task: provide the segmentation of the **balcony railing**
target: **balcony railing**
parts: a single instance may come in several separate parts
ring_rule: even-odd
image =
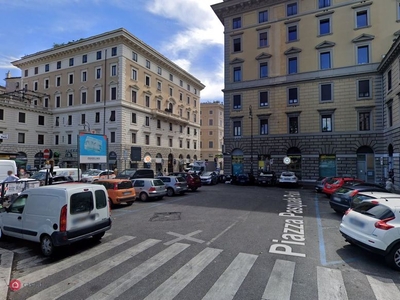
[[[151,112],[153,116],[154,117],[159,118],[163,118],[169,121],[174,121],[183,125],[187,125],[189,124],[189,120],[186,118],[185,118],[173,113],[167,109],[163,110],[159,109],[152,109]]]

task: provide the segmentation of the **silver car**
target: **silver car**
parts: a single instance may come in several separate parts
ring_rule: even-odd
[[[184,194],[188,189],[188,187],[186,179],[180,176],[158,176],[157,178],[161,179],[165,184],[167,189],[167,195],[169,196],[173,196],[176,194]]]
[[[153,178],[141,178],[137,179],[133,179],[132,182],[134,188],[136,193],[136,197],[142,201],[147,201],[149,198],[154,199],[162,199],[167,193],[167,191],[166,186],[162,180]]]

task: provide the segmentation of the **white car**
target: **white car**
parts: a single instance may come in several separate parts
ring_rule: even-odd
[[[279,178],[279,183],[282,184],[293,184],[297,185],[298,183],[298,179],[294,172],[289,171],[285,171],[283,172],[282,172]]]
[[[82,177],[81,181],[84,182],[94,182],[101,179],[114,179],[116,176],[113,171],[109,170],[102,170],[92,169],[87,172],[82,173]]]
[[[384,256],[388,264],[394,269],[400,271],[400,197],[396,198],[383,198],[366,200],[362,201],[359,205],[352,209],[347,210],[340,225],[340,231],[347,242],[361,247],[374,253]]]

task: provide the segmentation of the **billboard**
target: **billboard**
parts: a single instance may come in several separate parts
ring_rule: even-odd
[[[107,163],[107,135],[85,133],[81,132],[78,137],[79,145],[79,159],[80,163]]]

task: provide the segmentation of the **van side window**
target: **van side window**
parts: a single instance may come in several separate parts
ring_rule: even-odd
[[[107,203],[107,198],[104,192],[105,191],[100,190],[96,190],[95,192],[96,204],[96,208],[99,209],[106,207]]]
[[[22,214],[26,203],[27,196],[25,195],[18,197],[10,206],[9,211],[13,213],[18,213]]]
[[[86,212],[90,212],[93,208],[93,197],[92,192],[80,192],[82,193],[78,193],[71,195],[70,204],[70,214],[72,215]]]

